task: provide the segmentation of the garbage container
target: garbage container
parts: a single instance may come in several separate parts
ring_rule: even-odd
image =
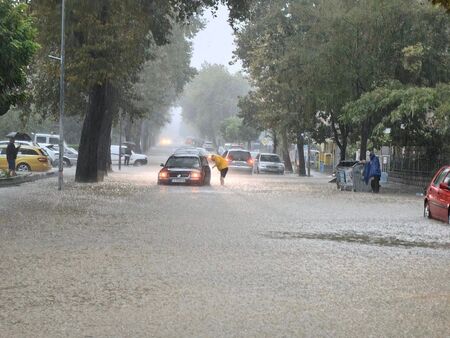
[[[343,160],[339,162],[339,163],[336,167],[336,178],[337,188],[341,190],[352,190],[353,188],[353,166],[358,163],[358,161],[352,160]]]
[[[341,190],[341,191],[346,190],[352,190],[353,186],[353,178],[352,167],[337,167],[336,170],[336,180],[337,188]]]
[[[370,183],[366,185],[365,181],[364,180],[364,166],[366,166],[362,163],[357,163],[359,164],[354,165],[352,169],[353,173],[353,191],[358,192],[368,192],[372,191]]]

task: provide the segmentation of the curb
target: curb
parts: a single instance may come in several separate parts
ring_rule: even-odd
[[[56,176],[57,171],[48,171],[50,172],[38,173],[30,173],[2,179],[0,179],[0,188],[4,187],[17,186],[23,183],[32,182],[37,180],[42,179],[48,178]]]

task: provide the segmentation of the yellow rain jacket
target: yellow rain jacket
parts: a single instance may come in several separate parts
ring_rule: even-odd
[[[213,160],[215,164],[219,171],[224,169],[227,168],[228,168],[228,161],[224,158],[218,155],[215,155]]]

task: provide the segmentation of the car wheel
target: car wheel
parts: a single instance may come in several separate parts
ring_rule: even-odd
[[[424,208],[424,217],[427,218],[431,218],[431,214],[428,201],[426,203],[425,201]]]
[[[63,159],[63,166],[66,167],[71,167],[71,162],[67,159]]]
[[[141,161],[137,160],[136,162],[135,160],[134,166],[139,167],[142,165]]]
[[[28,164],[24,163],[20,163],[16,166],[16,170],[20,172],[26,172],[31,171],[31,167]]]

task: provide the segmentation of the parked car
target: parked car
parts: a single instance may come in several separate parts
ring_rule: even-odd
[[[135,153],[132,149],[131,154],[130,161],[129,163],[135,166],[145,165],[148,163],[148,159],[147,155]],[[111,145],[111,160],[112,164],[118,164],[119,162],[119,145]],[[126,150],[128,146],[122,145],[121,152],[121,160],[123,164],[125,151]]]
[[[63,161],[63,165],[66,167],[76,166],[78,159],[78,153],[75,149],[71,147],[65,146],[64,148]],[[52,163],[54,166],[58,166],[59,160],[59,145],[57,144],[47,144],[41,146],[50,154],[54,157],[54,159]]]
[[[208,153],[212,154],[216,153],[216,149],[211,141],[205,141],[203,144],[202,148],[204,148]]]
[[[281,160],[279,155],[271,153],[261,153],[256,156],[255,161],[255,170],[257,174],[264,173],[269,173],[284,174],[285,166]]]
[[[229,167],[229,171],[232,172],[251,174],[253,173],[253,166],[254,162],[251,155],[249,151],[243,149],[237,148],[233,148],[225,151],[223,157],[227,159]]]
[[[178,151],[169,157],[165,164],[161,164],[162,168],[158,174],[158,184],[185,184],[208,185],[210,184],[211,176],[211,170],[206,156],[197,153],[189,152],[184,152]]]
[[[22,143],[18,152],[16,162],[16,171],[22,172],[25,171],[39,171],[43,172],[52,169],[49,159],[44,151],[39,147]],[[8,166],[6,158],[6,152],[7,144],[0,144],[0,169],[8,169]]]
[[[59,164],[59,146],[54,144],[46,144],[48,145],[41,144],[40,147],[45,151],[48,156],[53,167],[57,167]],[[63,166],[66,167],[70,167],[77,164],[78,158],[78,153],[75,149],[71,148],[66,148],[64,153],[63,156]]]
[[[429,185],[426,190],[426,194],[424,200],[424,216],[430,218],[438,219],[450,224],[450,165],[443,167],[437,171]]]

